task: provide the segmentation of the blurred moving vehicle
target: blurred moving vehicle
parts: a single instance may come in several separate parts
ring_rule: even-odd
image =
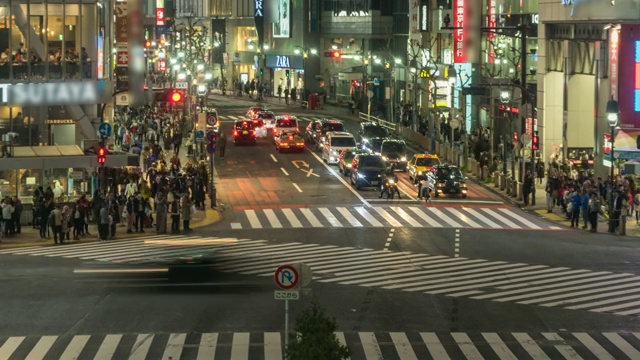
[[[358,133],[359,142],[363,143],[373,138],[381,138],[385,139],[389,136],[388,131],[386,128],[374,122],[364,122],[360,124],[361,128]]]
[[[321,149],[321,143],[323,139],[325,134],[330,131],[345,131],[344,123],[342,121],[333,119],[322,119],[310,122],[305,131],[305,140],[316,145],[315,150],[318,151]]]
[[[388,139],[383,141],[381,145],[380,152],[384,159],[386,161],[391,165],[392,169],[399,169],[406,172],[407,170],[407,162],[408,150],[406,144],[404,140]]]
[[[287,130],[284,130],[279,133],[274,135],[274,140],[276,149],[280,152],[289,151],[294,151],[303,152],[305,148],[305,145],[303,137],[297,129],[291,129]]]
[[[239,120],[234,123],[232,137],[233,135],[234,144],[250,143],[255,145],[257,141],[256,132],[253,121],[243,120]]]
[[[451,165],[440,165],[434,168],[435,172],[435,180],[436,186],[434,192],[434,197],[439,197],[440,194],[445,195],[460,195],[465,199],[467,196],[467,187],[466,182],[468,178],[464,176],[457,166]]]
[[[335,131],[331,131],[326,133],[324,141],[322,143],[322,159],[329,164],[338,164],[340,152],[347,149],[356,149],[356,144],[355,137],[351,133]]]
[[[295,116],[287,115],[280,115],[276,116],[274,129],[273,130],[273,134],[276,135],[281,134],[285,130],[289,130],[293,129],[297,131],[299,130],[298,120]],[[275,135],[274,138],[275,141]]]
[[[380,155],[360,154],[355,156],[352,162],[351,173],[351,184],[358,190],[367,187],[372,187],[379,188],[384,180],[387,167],[385,162]]]
[[[265,106],[261,105],[257,105],[255,106],[251,106],[248,110],[246,114],[246,118],[247,116],[250,120],[251,119],[259,112],[268,111],[268,110]]]
[[[422,154],[415,154],[407,164],[407,170],[409,179],[413,179],[420,174],[425,171],[430,171],[434,167],[440,165],[440,161],[437,155],[433,154],[426,153]]]
[[[383,138],[372,138],[364,140],[363,141],[360,147],[372,153],[372,154],[381,155],[381,151],[382,143],[387,139]]]
[[[370,154],[370,152],[366,150],[355,148],[357,149],[348,149],[341,151],[339,157],[338,166],[341,173],[345,176],[349,176],[351,171],[352,166],[352,162],[355,156],[361,154]]]

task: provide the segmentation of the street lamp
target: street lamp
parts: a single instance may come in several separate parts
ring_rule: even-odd
[[[610,139],[611,144],[610,147],[610,154],[611,168],[610,175],[611,187],[611,191],[613,191],[615,185],[614,181],[615,171],[614,146],[615,140],[615,129],[618,124],[619,116],[619,103],[612,98],[606,103],[606,113],[608,125],[609,125],[611,130]],[[614,204],[614,197],[610,195],[609,214],[609,232],[614,232],[616,227],[616,220],[619,220],[613,218]]]
[[[413,83],[412,116],[412,127],[415,131],[417,128],[417,61],[414,59],[410,61],[410,71],[413,76]]]
[[[511,93],[510,89],[500,89],[500,96],[499,98],[502,103],[506,104],[508,103],[509,120],[509,124],[511,124],[511,120],[510,116],[512,110],[511,107]],[[502,136],[502,144],[503,150],[502,148],[503,158],[503,174],[506,179],[507,173],[507,153],[506,149],[507,145],[508,134]],[[512,162],[513,164],[513,159]]]

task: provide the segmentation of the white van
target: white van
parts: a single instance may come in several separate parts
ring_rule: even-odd
[[[322,159],[329,164],[338,164],[340,152],[347,149],[354,149],[357,147],[355,137],[351,133],[340,131],[334,131],[330,132],[327,132],[322,147]]]
[[[285,115],[276,116],[275,125],[273,131],[274,136],[282,133],[282,131],[295,130],[299,130],[299,125],[298,120],[295,116]]]

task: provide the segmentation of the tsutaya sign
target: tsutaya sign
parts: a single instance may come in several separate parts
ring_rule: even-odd
[[[78,82],[61,82],[18,84],[0,84],[0,104],[31,106],[42,105],[66,105],[97,104],[102,102],[109,97],[104,82],[86,81],[80,81]]]

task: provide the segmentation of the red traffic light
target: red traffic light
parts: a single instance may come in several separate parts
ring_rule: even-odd
[[[513,136],[514,143],[518,141],[518,134],[519,133],[515,132],[514,131]]]
[[[104,164],[106,161],[106,157],[107,151],[105,147],[100,147],[98,150],[97,156],[97,160],[99,164]]]
[[[334,50],[332,53],[332,57],[335,58],[341,58],[341,52],[337,50]]]
[[[180,103],[184,100],[184,95],[182,92],[178,91],[174,91],[170,92],[168,99],[171,103],[175,104]]]
[[[535,135],[533,136],[532,137],[532,150],[539,150],[539,136]]]
[[[152,46],[152,42],[150,40],[146,40],[144,46],[146,48],[150,48]]]

